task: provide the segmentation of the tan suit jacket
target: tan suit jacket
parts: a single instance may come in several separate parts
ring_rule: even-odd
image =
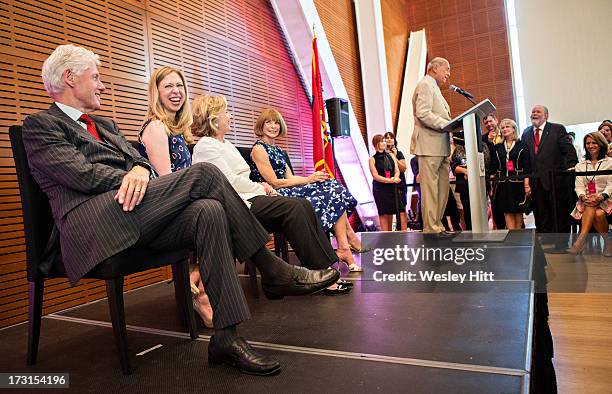
[[[411,146],[411,153],[420,156],[450,156],[450,144],[449,135],[441,130],[451,119],[450,108],[443,96],[434,78],[426,74],[417,85],[412,100],[413,106],[415,125],[413,132]]]

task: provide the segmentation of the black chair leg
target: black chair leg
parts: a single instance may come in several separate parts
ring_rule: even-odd
[[[282,258],[285,262],[289,263],[289,257],[288,242],[284,234],[283,233],[281,240],[281,254]]]
[[[245,270],[249,277],[249,283],[253,297],[255,298],[259,298],[259,292],[257,280],[257,269],[254,263],[253,263],[250,259],[245,262]]]
[[[29,314],[28,337],[27,365],[32,365],[36,364],[40,333],[42,310],[44,287],[44,279],[40,278],[33,282],[29,282]]]
[[[274,247],[276,256],[281,257],[285,262],[289,263],[288,250],[288,243],[283,233],[274,233]]]
[[[119,355],[122,371],[124,375],[130,375],[132,371],[129,359],[127,345],[127,333],[125,319],[123,293],[123,277],[107,280],[106,281],[107,293],[111,318],[114,334],[116,344]]]
[[[187,259],[182,261],[172,265],[173,277],[174,281],[175,299],[179,310],[183,319],[183,323],[188,330],[190,334],[191,339],[195,339],[198,337],[195,318],[192,302],[189,274],[189,263]]]

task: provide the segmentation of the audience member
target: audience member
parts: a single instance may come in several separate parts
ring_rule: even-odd
[[[612,144],[612,121],[609,120],[605,120],[599,125],[598,130],[605,138],[608,144]]]
[[[192,121],[191,111],[186,89],[186,81],[182,72],[174,68],[165,66],[154,71],[149,81],[148,94],[148,108],[147,119],[142,126],[139,136],[139,151],[143,157],[147,158],[160,176],[166,175],[188,167],[192,165],[191,156],[187,144],[192,141],[190,128]],[[201,317],[206,327],[213,328],[213,312],[198,269],[191,269],[190,276],[194,309]]]
[[[493,145],[500,144],[503,140],[501,129],[498,125],[498,121],[497,117],[495,113],[491,112],[483,119],[483,123],[485,127],[482,131],[483,137],[482,139],[484,143],[488,142]]]
[[[530,118],[532,125],[525,129],[521,138],[527,145],[529,149],[531,169],[534,174],[533,180],[530,184],[534,200],[534,212],[536,228],[539,233],[551,233],[555,231],[554,226],[555,219],[553,213],[552,181],[550,175],[550,171],[559,171],[574,167],[577,162],[576,153],[564,125],[548,122],[549,112],[544,105],[535,105],[532,110]],[[563,213],[570,211],[575,202],[573,187],[574,180],[570,177],[557,177],[555,182],[556,186],[557,206],[556,204],[558,229],[559,233],[568,233],[570,225],[569,216]]]
[[[570,137],[571,142],[576,152],[576,154],[578,158],[579,159],[584,156],[582,151],[582,147],[581,144],[578,143],[580,142],[576,142],[576,137],[575,132],[571,131],[567,133]]]
[[[608,238],[608,222],[605,216],[612,213],[612,205],[609,198],[612,193],[612,175],[578,175],[575,181],[575,190],[578,197],[578,201],[571,215],[576,219],[581,221],[580,234],[568,252],[574,254],[580,254],[585,248],[587,237],[592,227],[603,236],[605,241],[604,256],[608,257],[612,256],[612,244]],[[576,172],[584,172],[608,170],[612,169],[612,159],[606,156],[608,144],[601,132],[591,132],[584,137],[585,160],[577,164],[575,168]]]
[[[495,145],[494,152],[491,162],[491,172],[500,178],[495,182],[494,193],[494,200],[498,202],[498,206],[505,215],[505,222],[508,229],[521,229],[523,226],[523,213],[519,205],[531,194],[529,175],[531,171],[530,158],[527,145],[519,139],[516,123],[510,119],[503,119],[500,123],[500,127],[504,140],[500,143]],[[508,177],[517,177],[517,179],[504,179]]]
[[[446,232],[454,232],[461,231],[461,217],[458,204],[456,199],[452,190],[449,185],[449,192],[445,209],[442,219],[442,223],[444,227]]]
[[[375,148],[376,152],[369,160],[369,166],[373,179],[373,195],[378,210],[380,226],[382,231],[392,231],[392,222],[393,216],[397,211],[401,209],[398,193],[398,185],[400,181],[399,175],[400,171],[394,156],[387,152],[386,147],[386,140],[382,135],[378,134],[373,136],[372,143]],[[403,208],[405,211],[405,204]]]
[[[482,132],[483,136],[482,140],[486,145],[490,152],[494,152],[494,146],[502,142],[503,138],[496,114],[491,111],[483,120],[485,128]],[[487,174],[486,181],[486,186],[488,193],[487,193],[491,201],[491,214],[495,228],[498,229],[502,229],[506,228],[505,218],[503,208],[498,206],[499,201],[494,199],[492,194],[493,188],[491,187],[490,176]],[[489,171],[490,166],[484,167]]]
[[[402,232],[407,230],[407,217],[405,208],[407,204],[407,184],[405,174],[407,167],[406,159],[405,158],[404,153],[397,149],[397,140],[394,133],[390,132],[386,132],[383,136],[386,143],[386,150],[396,161],[400,172],[399,177],[400,181],[398,185],[399,194],[400,201],[399,205],[405,207],[400,210],[400,218],[401,222],[399,226]]]
[[[287,126],[280,113],[274,109],[265,109],[257,119],[254,132],[258,139],[253,147],[251,155],[253,162],[251,166],[251,179],[257,182],[267,182],[281,195],[289,197],[303,197],[309,200],[315,210],[320,224],[325,232],[333,231],[338,243],[337,256],[348,265],[351,271],[361,271],[361,267],[355,263],[350,249],[361,252],[361,242],[353,230],[348,220],[348,216],[355,207],[357,202],[347,189],[335,180],[329,180],[326,171],[317,171],[309,176],[296,176],[288,166],[282,149],[276,145],[276,139],[284,136],[287,132]]]
[[[455,147],[451,156],[450,162],[451,168],[456,178],[455,191],[459,194],[462,207],[463,207],[464,219],[466,230],[472,230],[471,213],[469,197],[469,191],[467,167],[467,160],[465,146],[465,142],[463,138],[463,133],[454,133],[453,140]],[[484,143],[483,146],[483,154],[487,173],[490,166],[490,157],[489,144]],[[488,191],[489,187],[488,176],[486,184]]]
[[[442,131],[443,127],[451,120],[450,108],[442,94],[439,86],[445,84],[450,76],[450,64],[446,59],[437,57],[428,62],[426,76],[421,79],[417,85],[412,99],[415,124],[411,143],[412,151],[418,158],[422,182],[421,183],[422,211],[424,228],[423,232],[445,235],[447,232],[442,223],[442,219],[449,193],[449,166],[450,144],[448,133]]]
[[[418,198],[416,210],[416,220],[418,225],[418,229],[423,229],[423,223],[421,209],[421,194],[420,181],[421,181],[419,172],[418,163],[418,156],[413,156],[410,161],[411,168],[414,178],[413,183],[416,183],[415,189],[417,193]]]
[[[151,247],[159,250],[194,249],[199,259],[200,268],[214,312],[215,334],[211,337],[208,352],[209,362],[235,365],[241,372],[264,375],[280,372],[278,361],[258,353],[242,338],[237,335],[237,325],[251,316],[235,272],[234,255],[241,259],[251,258],[261,271],[265,290],[278,296],[308,294],[323,289],[336,281],[339,274],[334,270],[310,271],[304,268],[290,266],[272,254],[265,246],[269,236],[217,168],[203,163],[172,174],[157,177],[150,162],[142,157],[126,140],[113,120],[88,114],[100,109],[100,96],[106,90],[98,72],[99,58],[91,51],[71,45],[61,45],[44,61],[42,74],[45,87],[54,102],[48,110],[28,116],[23,125],[23,139],[32,175],[48,197],[59,232],[62,260],[71,283],[75,283],[103,260],[132,246]]]
[[[192,127],[193,134],[201,138],[193,149],[193,163],[204,162],[214,164],[225,175],[232,186],[250,208],[251,211],[267,231],[284,233],[303,266],[313,269],[326,268],[339,261],[326,235],[319,226],[313,207],[307,199],[298,197],[281,197],[268,183],[259,183],[249,180],[250,168],[238,150],[225,136],[230,130],[231,117],[225,97],[207,95],[196,97],[192,104],[194,121]],[[343,294],[349,292],[352,282],[342,280],[326,289],[325,293],[329,295]]]

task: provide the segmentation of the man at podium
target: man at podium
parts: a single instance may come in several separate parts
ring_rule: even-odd
[[[423,232],[428,233],[446,234],[445,228],[442,223],[443,214],[445,209],[449,191],[449,169],[450,139],[447,132],[442,131],[443,127],[451,120],[450,108],[443,96],[439,86],[446,83],[450,75],[450,63],[444,58],[437,57],[428,62],[426,75],[421,79],[417,85],[412,99],[415,123],[411,145],[411,153],[418,157],[418,163],[421,176],[421,188],[423,228]]]

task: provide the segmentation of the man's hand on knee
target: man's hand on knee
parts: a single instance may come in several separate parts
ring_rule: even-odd
[[[150,173],[148,169],[140,166],[134,166],[124,177],[121,185],[118,191],[114,197],[117,202],[122,205],[124,211],[132,211],[136,205],[139,205],[144,198],[149,180]]]

